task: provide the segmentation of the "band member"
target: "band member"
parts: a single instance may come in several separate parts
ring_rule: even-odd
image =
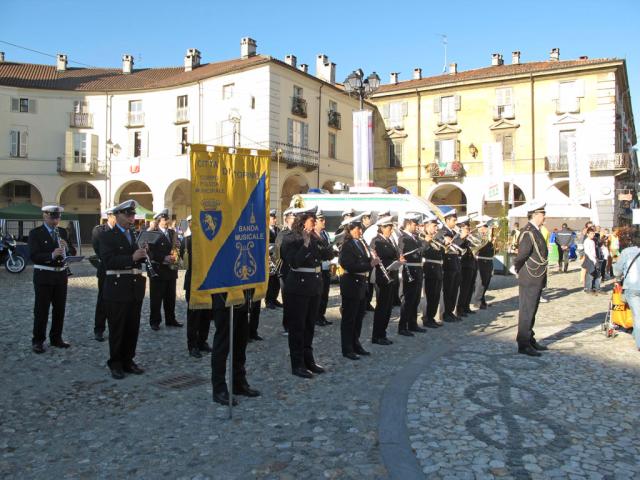
[[[335,233],[333,238],[336,238],[336,244],[342,244],[342,238],[344,235],[344,228],[343,223],[347,220],[352,218],[357,215],[355,211],[352,207],[348,209],[343,211],[341,215],[341,223]]]
[[[423,265],[424,281],[424,288],[426,300],[426,305],[422,320],[424,327],[431,328],[437,328],[443,326],[435,320],[440,300],[442,286],[444,253],[444,246],[434,241],[437,231],[438,221],[436,217],[426,218],[424,230],[425,247],[423,251],[424,261]]]
[[[400,317],[398,328],[398,334],[405,336],[413,336],[413,332],[419,332],[423,333],[427,330],[417,325],[417,310],[419,306],[421,292],[423,280],[422,259],[422,246],[421,241],[417,236],[417,226],[421,215],[413,213],[406,213],[403,224],[403,228],[399,237],[398,242],[399,251],[402,258],[406,260],[402,273],[402,288],[403,294]]]
[[[331,255],[331,258],[322,260],[322,266],[321,264],[323,285],[320,301],[318,316],[316,321],[316,325],[321,326],[331,325],[333,322],[326,320],[326,309],[327,309],[331,278],[330,267],[330,261],[335,255],[333,252],[329,236],[325,229],[326,223],[324,213],[319,209],[316,214],[316,224],[314,230],[319,239],[319,244],[326,252],[326,256]]]
[[[377,266],[375,272],[375,280],[377,288],[376,305],[374,313],[372,335],[372,343],[380,345],[391,345],[393,342],[387,338],[387,330],[393,306],[393,295],[397,288],[399,276],[397,270],[390,271],[386,269],[393,263],[399,260],[399,255],[398,250],[391,237],[393,230],[393,220],[391,216],[380,217],[376,223],[378,230],[377,236],[373,238],[370,245],[371,249],[380,260],[380,265]]]
[[[470,309],[470,305],[473,294],[477,272],[477,267],[476,260],[471,248],[468,238],[470,231],[469,217],[465,216],[459,219],[457,223],[461,238],[465,239],[460,246],[463,250],[460,257],[461,272],[460,279],[460,288],[456,306],[457,317],[465,317],[470,314],[476,314]]]
[[[478,232],[480,236],[486,243],[477,250],[476,255],[479,278],[480,282],[476,282],[476,306],[480,309],[486,309],[488,305],[486,301],[485,294],[489,287],[493,273],[493,259],[495,252],[493,240],[490,236],[491,234],[488,226],[488,222],[483,222],[478,225]]]
[[[277,299],[280,289],[280,283],[276,267],[276,263],[274,258],[275,244],[280,229],[277,225],[277,214],[276,209],[270,209],[269,230],[269,240],[270,266],[268,286],[265,298],[265,304],[266,308],[273,309],[283,306]]]
[[[147,255],[147,250],[137,247],[135,234],[132,230],[137,204],[133,199],[117,205],[113,209],[116,219],[116,224],[114,228],[101,234],[99,240],[99,255],[105,270],[105,278],[103,296],[107,311],[107,319],[109,327],[109,345],[110,357],[107,363],[114,379],[123,379],[125,373],[141,374],[145,371],[134,362],[139,330],[141,311],[145,293],[146,282],[141,265]]]
[[[359,214],[360,222],[361,220],[363,235],[366,230],[372,226],[372,211],[365,211]],[[374,282],[369,281],[367,285],[367,291],[366,296],[367,304],[366,311],[374,311],[374,307],[372,306],[371,301],[373,297],[374,287]],[[366,238],[364,242],[367,242]]]
[[[42,226],[33,229],[29,232],[28,241],[31,260],[34,264],[33,279],[35,295],[32,349],[35,353],[43,353],[45,349],[44,345],[50,307],[52,311],[52,320],[49,332],[50,345],[59,348],[69,348],[70,344],[64,341],[62,337],[67,293],[68,271],[64,260],[67,255],[75,255],[76,251],[73,245],[69,241],[66,230],[58,227],[64,207],[50,205],[42,208],[44,222]]]
[[[232,380],[234,394],[250,397],[260,396],[260,392],[250,387],[246,378],[246,350],[248,338],[248,321],[249,307],[252,290],[244,290],[245,300],[243,304],[232,307],[226,307],[226,293],[212,294],[213,318],[216,329],[213,342],[213,352],[211,358],[213,397],[213,401],[228,406],[230,399],[226,378],[226,366],[230,348],[230,322],[231,308],[233,308],[233,320],[234,324],[233,337],[233,376]],[[237,402],[234,397],[232,404],[237,406]]]
[[[358,360],[360,355],[369,355],[370,353],[363,348],[359,340],[362,327],[362,323],[366,310],[366,292],[369,276],[373,267],[379,264],[379,260],[372,255],[367,246],[362,240],[362,226],[359,215],[346,220],[342,224],[345,234],[338,261],[344,270],[344,274],[340,278],[340,290],[342,302],[341,337],[342,356],[352,360]]]
[[[105,272],[103,264],[98,260],[96,274],[98,281],[98,292],[95,311],[94,322],[94,340],[101,342],[105,341],[104,334],[106,326],[106,309],[103,300],[102,295],[105,276]],[[102,232],[110,230],[115,226],[116,220],[112,208],[108,208],[105,213],[108,219],[105,223],[95,226],[92,231],[92,247],[97,257],[99,251],[99,237]]]
[[[517,339],[518,352],[524,354],[532,356],[540,356],[539,351],[548,349],[536,341],[533,329],[542,291],[547,281],[547,261],[548,253],[547,244],[540,231],[545,219],[545,203],[540,201],[532,201],[527,210],[529,222],[521,231],[518,243],[518,253],[513,263],[518,274],[519,296],[519,315]]]
[[[155,269],[158,275],[150,279],[150,325],[152,330],[159,331],[162,318],[160,307],[164,307],[165,325],[173,327],[180,327],[184,325],[177,321],[175,316],[176,286],[178,271],[177,261],[179,244],[176,231],[168,228],[169,216],[169,209],[165,209],[154,216],[158,229],[163,235],[157,242],[150,246],[150,256]]]
[[[575,232],[569,229],[567,223],[562,223],[562,229],[555,234],[555,244],[557,245],[558,253],[558,271],[559,273],[568,271],[569,257],[570,250],[574,243],[575,236]]]
[[[319,374],[324,373],[325,369],[315,362],[312,346],[316,321],[322,288],[321,264],[324,259],[318,239],[314,232],[316,207],[312,209],[295,209],[296,217],[291,233],[285,237],[281,249],[282,256],[290,268],[286,276],[285,285],[284,312],[287,317],[289,329],[289,348],[293,375],[305,378],[312,378],[314,373]]]
[[[443,321],[450,322],[460,321],[461,319],[454,314],[461,281],[461,265],[460,260],[461,246],[464,242],[464,232],[457,234],[454,229],[457,222],[457,215],[455,209],[451,209],[444,217],[445,222],[436,236],[436,240],[448,246],[445,252],[443,267],[443,296],[444,304]]]
[[[183,286],[187,303],[187,326],[186,330],[187,338],[187,345],[190,356],[197,358],[202,358],[202,352],[208,353],[212,351],[207,341],[209,335],[212,313],[212,309],[190,309],[190,295],[193,257],[191,227],[192,216],[190,214],[187,218],[189,228],[185,234],[183,245],[181,249],[181,258],[186,261],[186,268]]]
[[[287,237],[292,233],[291,228],[295,220],[294,208],[290,208],[284,211],[284,224],[282,229],[276,236],[274,252],[274,260],[276,264],[276,269],[278,274],[283,304],[286,303],[285,297],[286,293],[284,288],[286,277],[290,267],[282,254],[282,245]],[[287,313],[283,307],[282,325],[283,327],[283,335],[288,335],[288,320]]]
[[[260,336],[258,332],[259,323],[261,307],[261,301],[260,300],[256,301],[251,301],[249,307],[249,329],[248,340],[249,342],[258,341],[262,341],[264,338]]]

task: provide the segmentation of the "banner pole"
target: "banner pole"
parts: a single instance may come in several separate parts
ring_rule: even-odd
[[[233,340],[234,328],[234,307],[232,304],[230,307],[229,324],[229,388],[229,419],[232,419],[233,399],[233,364],[234,344]]]

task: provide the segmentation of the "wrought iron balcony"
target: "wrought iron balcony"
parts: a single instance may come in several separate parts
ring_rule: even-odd
[[[436,163],[434,162],[427,165],[427,167],[430,177],[434,179],[445,178],[460,178],[465,175],[465,171],[463,166],[461,162],[457,161],[453,161],[445,164]]]
[[[145,116],[144,112],[128,112],[127,125],[128,128],[135,127],[143,127],[145,122]]]
[[[176,114],[176,118],[175,122],[176,124],[187,123],[189,122],[189,112],[188,107],[179,107],[181,108],[177,108]]]
[[[272,152],[272,160],[285,164],[287,168],[293,168],[299,165],[309,171],[318,168],[319,164],[319,151],[281,142],[270,142],[269,147]]]
[[[73,156],[69,157],[58,157],[57,162],[57,172],[62,175],[71,174],[103,175],[106,175],[106,164],[103,162],[99,162],[97,158],[89,158],[81,156]]]
[[[328,113],[328,126],[332,128],[340,130],[341,128],[341,115],[340,113],[336,111],[330,110]]]
[[[508,105],[495,105],[493,108],[493,120],[497,121],[501,119],[515,119],[515,111],[513,103]]]
[[[82,113],[71,112],[69,115],[69,123],[70,127],[77,128],[93,128],[93,115],[90,113]]]
[[[292,104],[291,113],[298,116],[305,118],[307,117],[307,100],[301,97],[295,96],[292,99]]]
[[[588,159],[591,171],[610,171],[630,169],[631,167],[629,153],[606,153],[604,154],[589,154],[585,156]],[[568,159],[566,155],[550,156],[545,157],[545,170],[550,173],[564,172],[568,172]]]

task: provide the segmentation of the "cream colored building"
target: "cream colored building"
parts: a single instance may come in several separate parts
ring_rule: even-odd
[[[548,60],[522,64],[520,52],[513,52],[510,64],[505,64],[502,55],[494,54],[489,67],[461,72],[454,63],[447,74],[423,78],[420,69],[415,69],[412,80],[400,81],[397,74],[392,74],[390,83],[380,87],[372,100],[379,112],[376,135],[375,179],[379,186],[406,189],[437,204],[454,206],[463,211],[499,215],[503,210],[504,204],[484,201],[492,178],[486,174],[483,162],[491,144],[501,144],[505,185],[505,202],[518,205],[533,198],[544,198],[552,185],[569,196],[567,145],[574,141],[579,161],[589,162],[591,174],[591,200],[589,205],[596,223],[610,226],[629,219],[628,206],[618,201],[618,194],[636,191],[638,179],[637,160],[632,146],[636,141],[625,60],[616,59],[595,59],[559,60],[559,49],[553,49]]]
[[[69,68],[66,55],[58,55],[57,65],[40,65],[10,62],[0,53],[0,180],[0,208],[18,202],[30,202],[34,204],[60,203],[70,211],[81,215],[83,235],[96,223],[101,209],[132,197],[149,210],[157,211],[166,207],[176,219],[186,218],[190,211],[188,143],[194,143],[270,149],[272,153],[271,176],[271,207],[279,210],[288,205],[292,195],[319,187],[330,189],[335,181],[350,183],[353,177],[352,156],[352,111],[358,108],[358,101],[347,96],[335,81],[335,65],[323,54],[315,58],[315,75],[309,74],[307,65],[298,65],[295,56],[289,54],[284,61],[256,53],[256,42],[249,38],[242,38],[239,58],[205,65],[198,50],[189,48],[180,67],[136,69],[133,57],[124,54],[121,69]]]

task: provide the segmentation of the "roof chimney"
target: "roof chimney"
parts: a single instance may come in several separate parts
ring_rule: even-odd
[[[5,52],[0,51],[0,63],[4,63],[5,61]]]
[[[285,63],[295,68],[297,67],[297,57],[294,55],[290,54],[285,56]]]
[[[327,83],[335,84],[335,76],[336,64],[329,61],[327,56],[323,54],[318,54],[316,58],[316,77],[326,81]]]
[[[66,71],[67,69],[67,55],[63,54],[57,54],[56,58],[57,58],[56,66],[56,70],[59,71]]]
[[[578,58],[581,60],[588,60],[589,57],[585,55],[581,56]],[[0,53],[2,53],[1,51]]]
[[[199,66],[200,66],[201,54],[199,50],[194,48],[189,48],[186,53],[184,60],[185,73],[191,71]]]
[[[449,68],[449,74],[457,74],[458,72],[457,67],[457,63],[450,63]]]
[[[521,62],[520,63],[521,52],[519,51],[513,51],[512,54],[512,64],[520,64]]]
[[[302,72],[307,73],[308,73],[308,64],[301,64],[299,68]]]
[[[560,59],[560,49],[558,48],[552,48],[550,54],[550,61],[559,61]]]
[[[493,53],[492,56],[492,66],[498,66],[503,65],[503,57],[501,54],[497,53]]]
[[[393,84],[398,84],[398,78],[399,72],[391,72],[390,75],[390,83]]]
[[[241,40],[241,59],[245,59],[256,55],[256,50],[257,44],[255,40],[249,37],[243,37]]]
[[[134,60],[133,56],[128,54],[124,54],[122,57],[123,67],[122,65],[122,70],[124,74],[131,74],[133,70]]]
[[[422,79],[422,69],[420,68],[415,68],[413,71],[413,79],[419,80],[417,79]]]

